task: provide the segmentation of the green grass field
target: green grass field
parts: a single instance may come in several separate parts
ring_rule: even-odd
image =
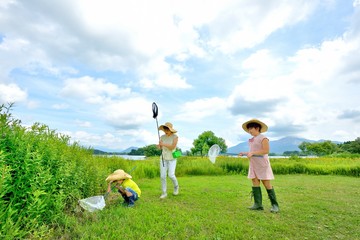
[[[277,214],[269,213],[270,203],[262,186],[264,211],[251,211],[246,208],[251,205],[250,198],[251,183],[245,176],[239,175],[229,176],[206,176],[178,177],[181,189],[179,196],[171,196],[172,186],[169,180],[169,195],[167,199],[160,201],[160,179],[142,179],[136,180],[142,190],[142,198],[136,203],[136,207],[131,209],[121,206],[118,193],[112,193],[108,199],[106,208],[100,212],[90,213],[77,208],[78,213],[69,220],[69,225],[66,233],[54,233],[53,237],[60,239],[360,239],[360,178],[341,176],[277,175],[273,183],[279,201],[281,212]]]

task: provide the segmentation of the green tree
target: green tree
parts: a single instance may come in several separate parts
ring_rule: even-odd
[[[300,155],[299,151],[286,151],[282,153],[284,154],[282,155],[287,156],[293,156],[294,155],[299,156]]]
[[[316,143],[303,142],[298,146],[302,151],[304,154],[309,155],[328,155],[339,151],[339,149],[338,145],[330,141],[325,141],[323,142],[314,142]]]
[[[147,157],[154,156],[160,156],[161,154],[161,150],[157,148],[156,144],[151,144],[153,145],[150,145],[143,147],[143,151],[145,156]]]
[[[202,154],[200,155],[206,155],[208,152],[210,148],[208,144],[205,142],[203,145],[202,150]]]
[[[347,152],[352,153],[356,153],[360,154],[360,137],[359,137],[354,140],[356,141],[352,141],[344,142],[344,143],[339,145],[340,149]]]
[[[143,148],[139,148],[137,149],[133,149],[127,154],[130,155],[135,155],[139,156],[144,155],[144,149]]]
[[[212,131],[206,131],[204,132],[198,136],[198,138],[194,140],[193,144],[194,148],[191,148],[191,153],[194,155],[200,154],[202,156],[206,155],[209,149],[212,145],[217,144],[219,145],[221,149],[221,153],[225,153],[227,150],[227,146],[224,139],[216,136],[215,135]]]
[[[302,142],[298,147],[302,152],[303,154],[307,155],[311,154],[308,152],[308,148],[311,143],[307,142]]]

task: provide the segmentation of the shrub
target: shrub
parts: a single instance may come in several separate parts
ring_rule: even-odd
[[[22,238],[30,232],[36,229],[39,236],[46,233],[51,226],[61,224],[64,219],[64,214],[69,210],[74,209],[78,199],[85,195],[92,195],[96,189],[90,183],[97,179],[97,172],[92,170],[87,164],[87,159],[92,157],[91,152],[75,143],[71,145],[68,137],[56,133],[45,125],[36,123],[28,129],[20,125],[20,121],[12,118],[10,111],[11,106],[0,105],[0,165],[1,177],[0,200],[1,205],[0,224],[2,234],[6,233],[8,238]]]

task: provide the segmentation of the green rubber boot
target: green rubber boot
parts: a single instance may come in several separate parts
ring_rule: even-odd
[[[272,206],[270,211],[274,213],[276,213],[280,211],[278,203],[276,197],[275,192],[273,187],[271,190],[267,189],[267,192]]]
[[[264,209],[262,205],[262,197],[261,188],[260,186],[258,187],[252,187],[252,191],[251,193],[253,198],[254,196],[254,204],[253,206],[248,208],[248,209],[253,210],[262,210]]]

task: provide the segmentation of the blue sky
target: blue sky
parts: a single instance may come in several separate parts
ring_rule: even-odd
[[[277,0],[167,1],[73,0],[2,0],[0,4],[0,103],[14,102],[13,115],[22,120],[23,126],[29,126],[38,121],[61,133],[68,135],[82,145],[108,151],[119,151],[132,146],[141,147],[158,142],[156,122],[152,117],[152,102],[156,102],[159,108],[158,123],[172,122],[179,135],[179,147],[185,150],[190,149],[194,140],[204,131],[213,131],[216,136],[224,138],[229,147],[248,140],[249,136],[241,128],[242,123],[256,117],[269,125],[267,135],[271,141],[287,136],[295,136],[315,140],[353,141],[360,136],[360,0],[317,0],[281,1]]]

